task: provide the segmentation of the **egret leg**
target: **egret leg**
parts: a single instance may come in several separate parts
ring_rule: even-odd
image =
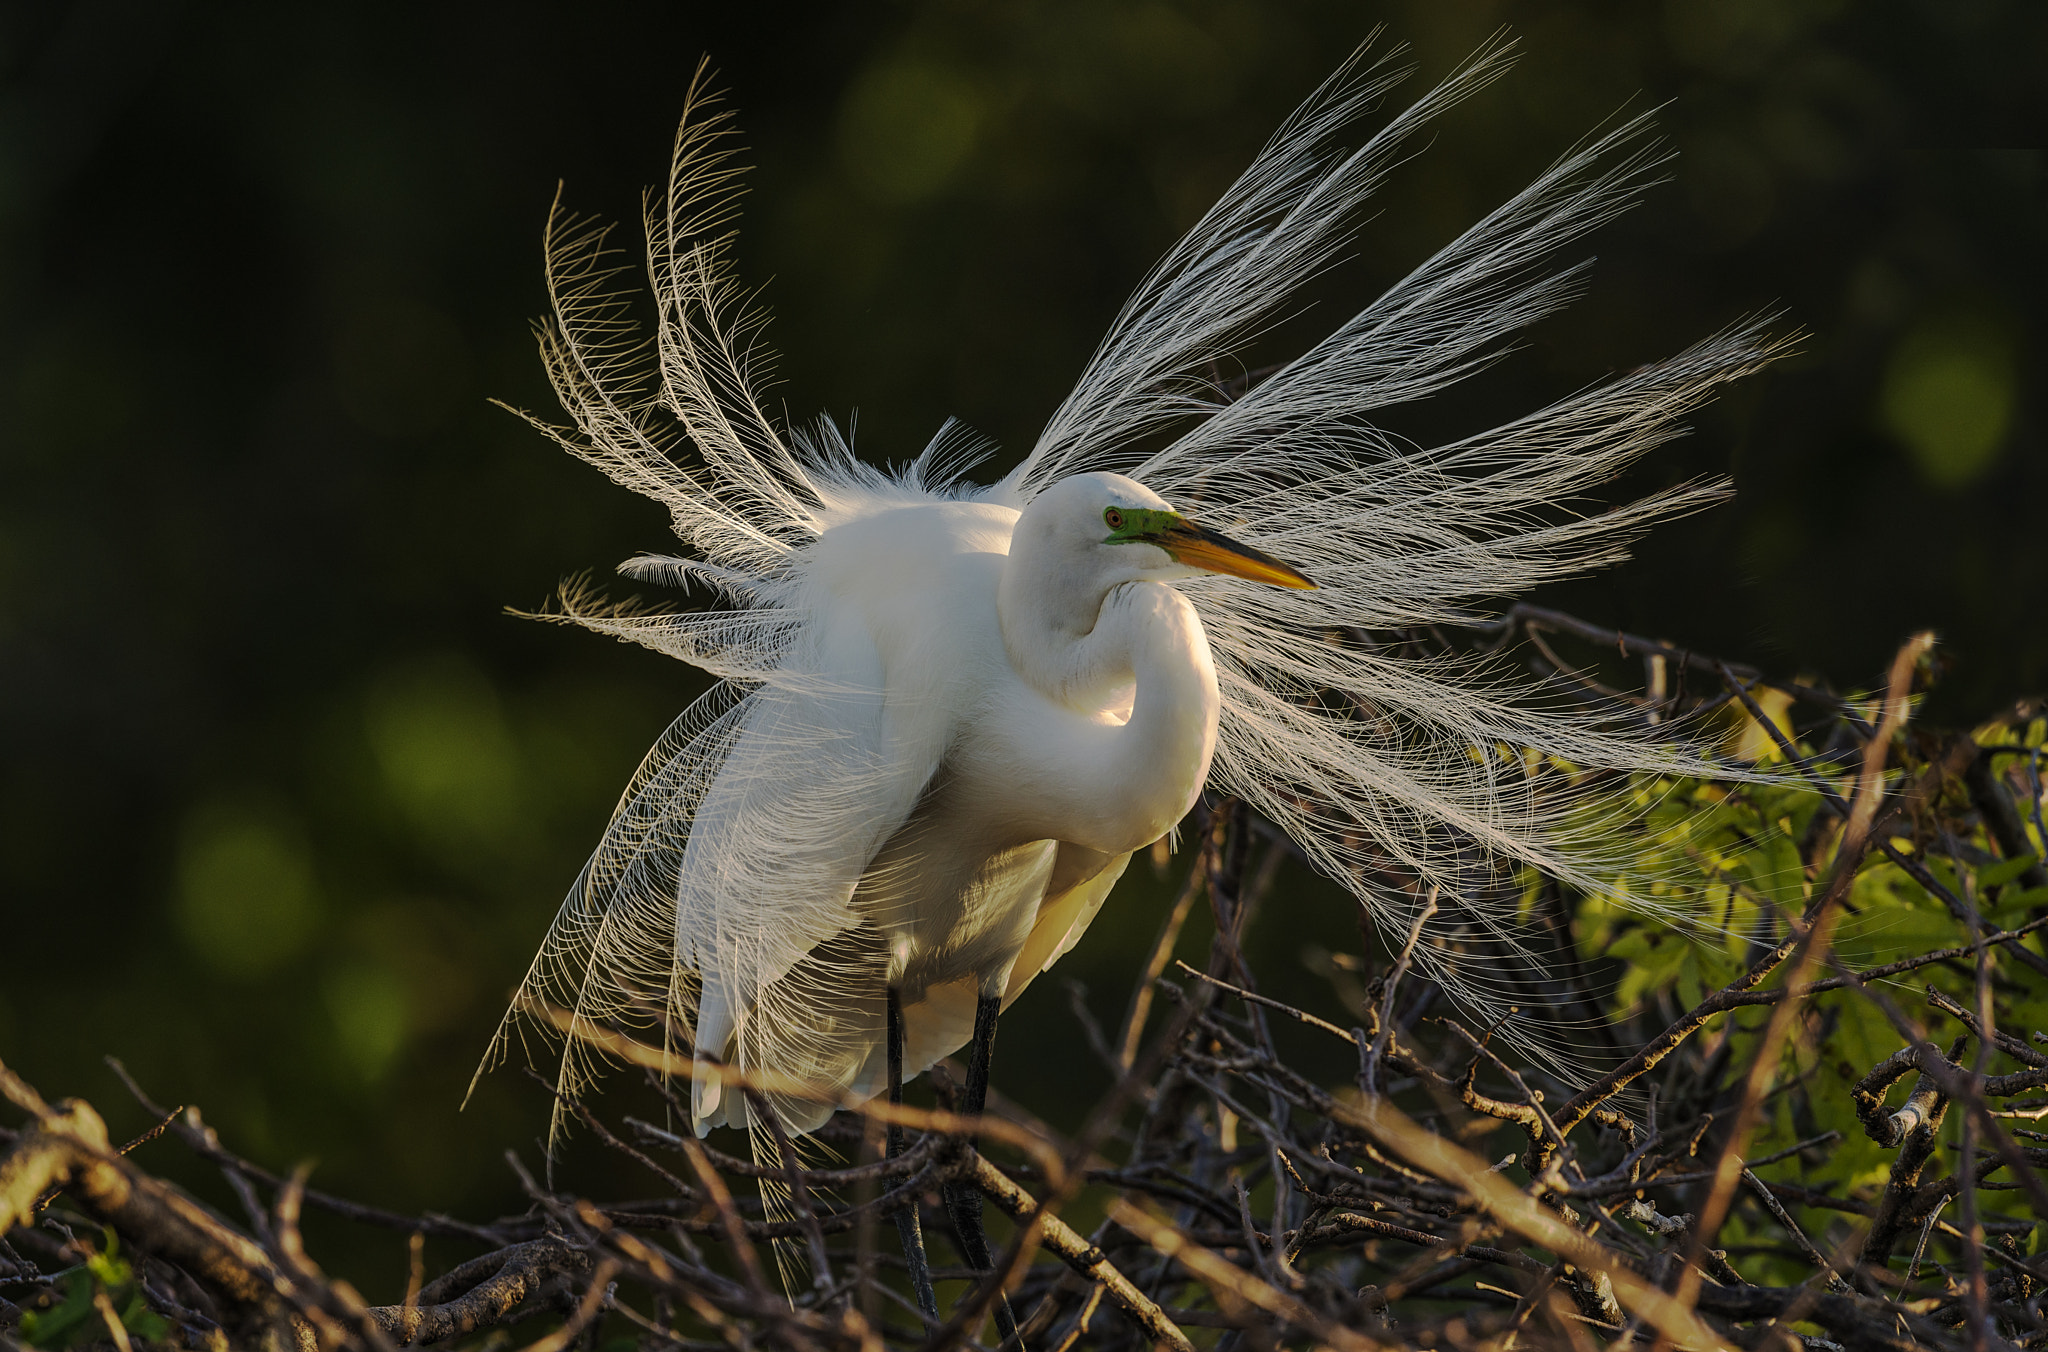
[[[927,1318],[935,1322],[938,1318],[936,1299],[922,1236],[917,1205],[913,1199],[893,1213],[917,1305]],[[902,1101],[904,1033],[899,992],[893,985],[887,990],[887,1029],[888,1101],[893,1106],[900,1106]],[[905,1129],[892,1121],[887,1127],[886,1158],[894,1159],[905,1150]]]
[[[944,1201],[960,1241],[963,1259],[968,1267],[987,1273],[994,1265],[983,1226],[983,1204],[981,1194],[969,1183],[948,1183],[943,1190]],[[985,1106],[994,1037],[1001,998],[984,995],[977,1003],[974,1037],[962,1109],[968,1114],[979,1115]],[[995,1312],[999,1336],[1006,1341],[1016,1336],[1017,1324],[1006,1293],[998,1293]]]

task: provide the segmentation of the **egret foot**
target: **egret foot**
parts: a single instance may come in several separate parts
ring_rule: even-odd
[[[945,1185],[942,1196],[959,1239],[963,1260],[968,1267],[987,1274],[995,1267],[983,1226],[983,1204],[981,1195],[971,1184],[955,1182]],[[986,995],[978,1001],[973,1044],[962,1110],[969,1115],[980,1115],[985,1105],[994,1036],[1001,998]],[[994,1311],[1001,1340],[1015,1339],[1017,1323],[1006,1293],[998,1293]]]
[[[894,1217],[917,1305],[929,1320],[937,1322],[937,1304],[922,1236],[917,1204],[913,1198],[895,1211]],[[892,985],[887,992],[887,1027],[888,1101],[893,1106],[901,1106],[904,1034],[899,993]],[[886,1158],[894,1159],[905,1150],[905,1130],[899,1123],[891,1122],[886,1129]]]

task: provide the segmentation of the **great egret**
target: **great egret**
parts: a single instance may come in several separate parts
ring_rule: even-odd
[[[1419,126],[1506,71],[1512,44],[1493,43],[1353,150],[1335,139],[1408,72],[1354,57],[1288,119],[1239,180],[1142,283],[1023,462],[989,487],[961,477],[980,449],[954,424],[895,472],[862,463],[830,422],[785,433],[757,397],[756,315],[744,312],[725,259],[738,191],[727,122],[699,75],[689,92],[666,191],[646,203],[647,257],[658,323],[651,345],[637,343],[605,231],[553,211],[545,234],[552,315],[538,331],[547,369],[575,427],[534,424],[621,483],[664,504],[692,557],[636,557],[627,577],[701,588],[719,604],[670,614],[615,607],[568,588],[561,617],[680,658],[722,678],[650,751],[544,943],[516,1005],[571,1010],[559,1087],[572,1099],[595,1069],[586,1030],[635,1027],[753,1077],[815,1089],[761,1097],[789,1133],[816,1129],[839,1097],[883,1094],[971,1040],[970,1111],[979,1109],[998,1011],[1079,940],[1134,852],[1169,832],[1208,782],[1244,798],[1395,931],[1406,931],[1429,888],[1464,897],[1463,921],[1513,946],[1516,916],[1462,887],[1478,858],[1603,887],[1602,845],[1535,785],[1523,747],[1594,769],[1696,772],[1703,762],[1663,730],[1604,725],[1580,708],[1551,709],[1480,666],[1405,661],[1342,634],[1470,618],[1464,606],[1615,559],[1646,522],[1710,502],[1723,488],[1694,483],[1597,515],[1558,509],[1679,431],[1675,419],[1774,354],[1754,321],[1493,429],[1429,450],[1381,432],[1370,413],[1430,395],[1495,358],[1507,336],[1567,302],[1584,265],[1544,272],[1551,253],[1628,207],[1661,159],[1637,118],[1587,140],[1304,354],[1232,399],[1212,374],[1344,245],[1348,224]],[[694,1127],[745,1126],[773,1160],[768,1126],[712,1065],[692,1078]],[[1415,956],[1461,998],[1501,1017],[1512,994],[1464,978],[1427,944]],[[1376,886],[1391,864],[1413,887]]]

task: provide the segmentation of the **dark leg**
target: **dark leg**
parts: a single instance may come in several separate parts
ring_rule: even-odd
[[[928,1319],[937,1321],[937,1305],[921,1231],[918,1209],[914,1201],[899,1208],[894,1215],[916,1302]],[[899,1107],[902,1102],[904,1032],[898,991],[892,985],[887,992],[887,1028],[888,1102]],[[902,1154],[905,1148],[905,1132],[902,1126],[892,1122],[887,1126],[886,1157],[892,1159]]]
[[[961,1244],[962,1256],[967,1266],[987,1274],[994,1266],[983,1226],[981,1194],[970,1184],[950,1183],[942,1190],[945,1203]],[[994,1035],[1000,1006],[1000,997],[984,997],[978,1000],[973,1044],[962,1110],[969,1114],[981,1114],[985,1105]],[[998,1294],[994,1312],[1001,1339],[1014,1339],[1018,1328],[1006,1294]]]

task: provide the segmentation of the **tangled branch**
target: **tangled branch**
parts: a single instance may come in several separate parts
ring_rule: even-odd
[[[2039,1029],[2048,883],[2041,875],[2040,712],[2030,705],[1966,738],[1908,726],[1920,650],[1904,651],[1884,692],[1851,698],[1525,607],[1483,638],[1534,637],[1538,666],[1563,688],[1657,718],[1747,715],[1806,786],[1703,786],[1663,829],[1725,895],[1724,948],[1650,931],[1532,877],[1517,884],[1560,941],[1551,1008],[1595,1013],[1572,1027],[1613,1047],[1605,1070],[1574,1087],[1518,1061],[1448,1010],[1411,958],[1421,942],[1453,945],[1437,958],[1483,965],[1484,946],[1417,927],[1323,962],[1334,1019],[1259,983],[1244,940],[1287,877],[1287,840],[1229,801],[1202,807],[1196,861],[1112,1032],[1075,1007],[1115,1086],[1070,1140],[999,1100],[986,1120],[960,1116],[943,1069],[930,1107],[850,1103],[825,1131],[849,1165],[764,1167],[649,1123],[571,1105],[593,1137],[660,1185],[654,1199],[608,1205],[545,1187],[508,1155],[532,1205],[524,1215],[487,1223],[394,1213],[313,1190],[229,1150],[193,1108],[167,1113],[129,1082],[164,1134],[222,1171],[248,1215],[232,1224],[112,1146],[100,1114],[79,1100],[53,1104],[1,1066],[0,1090],[23,1117],[0,1147],[0,1342],[280,1349],[492,1345],[530,1320],[541,1352],[604,1336],[645,1347],[864,1352],[985,1348],[994,1298],[1006,1289],[1031,1349],[1250,1347],[1588,1349],[1592,1339],[1678,1348],[1965,1349],[2042,1344],[2045,1270],[2027,1239],[2047,1210],[2047,1042]],[[964,1180],[1012,1227],[992,1270],[937,1269],[950,1319],[925,1323],[880,1222],[905,1203],[920,1208],[926,1234],[948,1234],[940,1187]],[[320,1270],[299,1235],[304,1206],[412,1237],[413,1277],[401,1298],[376,1305]],[[1864,924],[1878,905],[1908,906],[1945,940],[1873,955]],[[1647,664],[1643,695],[1564,664],[1554,645],[1570,639]],[[783,1292],[760,1248],[800,1245],[816,1284]],[[600,1050],[641,1062],[664,1094],[687,1065],[622,1039]],[[1206,899],[1215,925],[1205,964],[1175,958],[1194,905]],[[473,1246],[474,1256],[426,1280],[418,1246],[427,1234]],[[743,1180],[767,1173],[790,1189],[796,1219],[769,1220]],[[118,1309],[114,1256],[92,1238],[103,1226],[132,1268],[133,1303]],[[56,1314],[79,1291],[98,1314],[60,1335]],[[1333,1079],[1303,1038],[1357,1067]],[[879,1157],[889,1125],[913,1138],[898,1158]],[[1767,843],[1786,864],[1767,879],[1752,864]],[[724,1071],[736,1092],[789,1092]],[[1857,1175],[1831,1168],[1851,1155],[1873,1163]]]

